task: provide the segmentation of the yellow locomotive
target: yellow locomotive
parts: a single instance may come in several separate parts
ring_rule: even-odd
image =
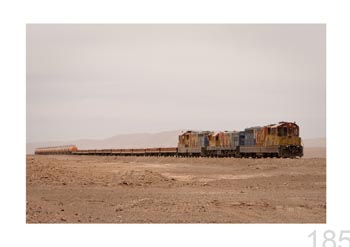
[[[280,122],[277,124],[273,124],[262,127],[254,127],[245,129],[245,141],[244,145],[240,147],[240,154],[244,157],[303,157],[303,148],[299,134],[299,127],[296,123],[288,122]]]

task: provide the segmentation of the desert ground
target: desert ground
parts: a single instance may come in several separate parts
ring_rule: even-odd
[[[72,156],[66,155],[49,156],[26,155],[26,223],[326,223],[326,158],[279,159],[192,158],[154,157],[83,156]]]

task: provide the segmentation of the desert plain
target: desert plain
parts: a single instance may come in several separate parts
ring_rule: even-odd
[[[299,159],[285,159],[269,158],[263,159],[211,158],[142,157],[102,156],[46,155],[26,155],[26,223],[33,223],[326,223],[326,159],[320,155],[311,155],[322,157],[306,157]]]

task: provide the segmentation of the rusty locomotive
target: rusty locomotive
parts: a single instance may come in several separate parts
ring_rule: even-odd
[[[178,147],[148,148],[126,149],[94,149],[80,150],[74,145],[55,147],[40,148],[36,149],[35,154],[62,154],[85,155],[112,155],[135,156],[165,156],[188,157],[213,157],[262,158],[272,157],[281,158],[294,158],[303,156],[303,148],[301,139],[299,135],[299,127],[296,123],[290,122],[280,122],[277,124],[272,124],[264,126],[253,127],[247,128],[242,131],[225,131],[221,132],[205,131],[187,131],[179,135]]]
[[[250,157],[254,158],[267,157],[277,157],[288,158],[303,157],[303,148],[301,140],[299,136],[299,127],[297,124],[289,122],[280,122],[277,124],[273,124],[261,127],[255,127],[247,128],[243,131],[231,131],[217,132],[203,131],[205,132],[187,131],[179,137],[178,152],[178,156],[196,156],[219,157]]]

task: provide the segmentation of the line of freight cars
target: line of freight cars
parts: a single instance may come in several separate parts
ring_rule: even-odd
[[[179,136],[178,147],[159,148],[117,149],[103,149],[81,150],[77,149],[77,147],[73,145],[61,147],[41,148],[36,149],[35,154],[63,154],[86,155],[112,155],[135,156],[165,156],[188,157],[246,157],[259,158],[263,157],[294,158],[303,156],[303,148],[299,134],[299,127],[296,123],[286,122],[280,122],[277,124],[271,124],[271,125],[247,128],[243,131],[226,131],[222,132],[202,131],[187,131]]]

